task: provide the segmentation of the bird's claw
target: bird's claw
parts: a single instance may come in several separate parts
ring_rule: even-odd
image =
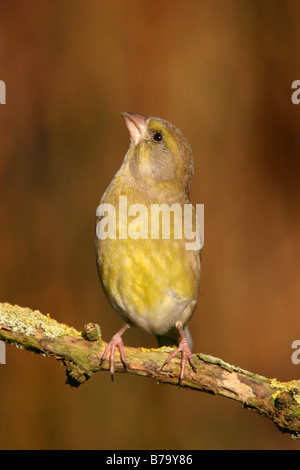
[[[181,340],[177,349],[173,351],[164,363],[160,370],[162,370],[166,364],[167,364],[175,357],[181,352],[181,366],[178,384],[180,388],[184,375],[186,363],[187,358],[194,372],[196,372],[195,364],[192,355],[190,348],[186,339],[183,337]]]
[[[120,353],[120,358],[122,363],[124,367],[124,369],[127,369],[127,366],[125,360],[124,346],[123,341],[119,332],[113,336],[111,340],[108,344],[101,358],[100,362],[100,366],[102,365],[106,358],[109,352],[110,354],[110,359],[109,359],[111,378],[113,382],[115,367],[114,369],[115,361],[115,352],[116,348],[118,348]]]

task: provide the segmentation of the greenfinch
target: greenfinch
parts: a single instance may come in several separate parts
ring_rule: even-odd
[[[121,361],[126,366],[122,334],[131,326],[139,327],[149,333],[157,336],[160,345],[174,345],[178,346],[169,356],[163,367],[173,359],[177,354],[181,353],[180,385],[183,378],[187,359],[195,372],[195,368],[191,350],[191,339],[187,325],[195,309],[200,286],[200,247],[187,249],[188,238],[185,232],[184,210],[186,206],[192,207],[193,228],[195,224],[195,210],[190,201],[190,186],[193,175],[193,157],[190,145],[180,130],[170,123],[162,119],[125,112],[122,115],[130,134],[130,147],[119,170],[101,198],[96,217],[96,257],[98,272],[106,297],[114,309],[124,320],[124,325],[112,338],[102,356],[101,363],[110,355],[110,372],[113,380],[116,347],[119,349]],[[162,215],[169,215],[169,226],[164,228]],[[163,214],[161,209],[167,207],[170,211]]]

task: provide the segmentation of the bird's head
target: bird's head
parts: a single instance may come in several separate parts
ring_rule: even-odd
[[[193,175],[193,158],[191,148],[187,140],[180,130],[170,123],[162,119],[153,117],[144,117],[140,115],[126,112],[121,113],[130,132],[131,144],[125,158],[125,162],[131,174],[143,184],[158,185],[165,183],[169,185],[174,185],[174,189],[180,189],[189,194],[190,183]]]

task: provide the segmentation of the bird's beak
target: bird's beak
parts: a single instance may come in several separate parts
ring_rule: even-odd
[[[123,117],[130,134],[130,136],[134,144],[137,144],[145,137],[147,128],[146,122],[147,118],[137,114],[126,112],[120,112]]]

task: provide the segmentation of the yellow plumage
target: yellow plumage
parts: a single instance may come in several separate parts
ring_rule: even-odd
[[[96,254],[99,276],[106,295],[111,304],[128,325],[135,325],[154,335],[165,335],[176,326],[180,329],[186,326],[196,306],[200,283],[200,261],[199,250],[186,250],[187,240],[184,229],[184,204],[190,204],[189,189],[193,171],[192,153],[189,144],[180,131],[169,123],[157,118],[146,118],[124,112],[124,117],[131,136],[131,144],[121,167],[101,199],[100,204],[115,208],[115,238],[108,237],[104,239],[96,238]],[[171,209],[169,216],[170,226],[168,231],[162,221],[162,212],[158,209],[162,204]],[[103,214],[97,216],[96,225],[103,220]],[[192,225],[195,229],[195,211]],[[177,210],[178,219],[172,209]],[[120,208],[126,208],[126,215]],[[116,342],[112,347],[119,346]]]

